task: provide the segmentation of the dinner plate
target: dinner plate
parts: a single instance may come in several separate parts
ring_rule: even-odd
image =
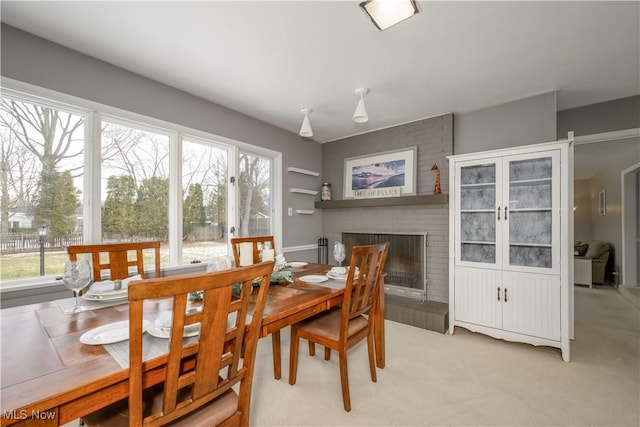
[[[296,261],[292,262],[290,262],[287,264],[291,267],[296,268],[301,268],[307,266],[308,264],[307,262],[303,262]]]
[[[171,327],[159,327],[155,325],[151,325],[148,329],[147,332],[151,335],[157,338],[163,338],[167,339],[170,338],[171,331]],[[200,331],[200,323],[195,323],[197,324],[189,325],[184,328],[183,337],[190,337],[197,336]]]
[[[126,340],[129,338],[129,320],[112,323],[98,327],[86,332],[80,337],[80,341],[84,344],[93,345],[100,345],[114,343]],[[147,330],[151,325],[151,322],[147,320],[143,320],[143,332]]]
[[[82,295],[82,298],[89,301],[105,301],[103,302],[111,301],[126,300],[128,297],[128,292],[127,288],[117,292],[103,293],[93,293],[89,292]]]
[[[307,275],[299,278],[299,280],[310,283],[319,283],[324,282],[328,280],[328,277],[323,275]]]
[[[326,275],[329,278],[340,281],[346,281],[348,276],[349,275],[335,275],[330,272],[326,273]]]

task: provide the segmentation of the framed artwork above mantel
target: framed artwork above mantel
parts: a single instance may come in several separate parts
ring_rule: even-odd
[[[409,196],[416,194],[416,159],[417,147],[413,146],[400,149],[348,158],[344,159],[344,199],[364,199]]]

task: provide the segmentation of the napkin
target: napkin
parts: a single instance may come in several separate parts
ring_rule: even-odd
[[[331,273],[331,274],[340,276],[341,275],[346,275],[347,273],[347,268],[345,267],[332,267],[330,271]]]
[[[91,285],[90,290],[91,293],[101,293],[115,290],[115,286],[114,281],[110,280],[106,280],[97,282]],[[122,286],[122,290],[126,291],[127,288],[130,281],[140,280],[142,279],[141,275],[135,275],[121,280]]]

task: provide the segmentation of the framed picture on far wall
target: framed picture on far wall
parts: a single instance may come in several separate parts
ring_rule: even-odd
[[[400,149],[348,158],[344,162],[344,199],[395,197],[399,196],[416,195],[416,158],[417,146]]]
[[[601,190],[599,193],[599,215],[601,216],[605,216],[606,214],[606,194],[605,190]]]

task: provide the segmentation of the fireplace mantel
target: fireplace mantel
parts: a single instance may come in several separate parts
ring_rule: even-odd
[[[438,195],[424,195],[380,198],[364,199],[330,200],[332,201],[315,201],[315,208],[320,209],[335,209],[352,208],[375,207],[389,207],[400,206],[423,205],[448,205],[448,194],[440,194]]]

